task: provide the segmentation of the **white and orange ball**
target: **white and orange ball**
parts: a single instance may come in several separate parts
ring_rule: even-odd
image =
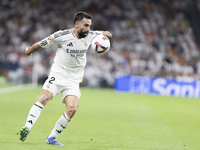
[[[92,40],[91,47],[96,53],[101,54],[106,53],[110,48],[110,39],[109,41],[108,37],[105,36],[101,34],[97,36]]]

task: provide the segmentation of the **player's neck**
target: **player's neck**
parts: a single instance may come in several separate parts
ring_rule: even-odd
[[[78,34],[77,30],[74,28],[73,27],[72,31],[76,37],[77,39],[81,39]]]

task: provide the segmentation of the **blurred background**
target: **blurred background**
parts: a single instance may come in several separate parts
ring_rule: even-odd
[[[39,41],[44,38],[57,31],[66,29],[73,28],[73,15],[78,11],[85,11],[93,16],[93,21],[92,30],[109,30],[113,35],[111,42],[111,49],[106,54],[98,55],[90,49],[87,52],[88,59],[82,86],[109,88],[113,88],[117,77],[130,75],[167,78],[172,79],[195,80],[200,80],[200,21],[200,0],[107,0],[72,0],[15,0],[11,1],[7,0],[0,0],[0,84],[21,84],[37,82],[43,84],[49,73],[51,65],[56,51],[56,47],[51,47],[40,51],[29,57],[24,54],[25,47]]]

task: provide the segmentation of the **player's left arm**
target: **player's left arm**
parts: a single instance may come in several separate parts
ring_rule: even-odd
[[[109,38],[112,38],[112,34],[108,31],[100,31],[104,34],[103,35]]]

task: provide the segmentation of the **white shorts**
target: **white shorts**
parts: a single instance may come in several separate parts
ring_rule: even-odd
[[[54,97],[61,92],[62,96],[62,103],[65,103],[64,98],[68,95],[74,95],[78,97],[79,100],[81,96],[80,88],[79,90],[79,84],[78,82],[74,82],[69,80],[62,75],[58,73],[52,72],[51,72],[48,77],[48,78],[45,82],[42,89],[47,90],[53,93],[53,95],[52,100],[53,98]]]

